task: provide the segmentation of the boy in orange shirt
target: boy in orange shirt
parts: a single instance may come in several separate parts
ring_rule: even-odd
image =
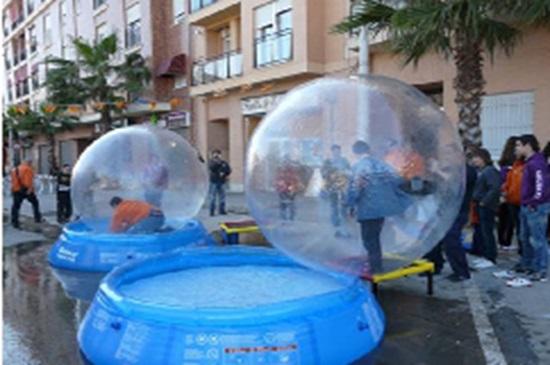
[[[153,233],[158,230],[164,225],[165,219],[164,215],[161,210],[145,202],[134,200],[124,200],[116,196],[111,199],[110,204],[115,210],[111,222],[110,231],[117,233],[144,234]]]

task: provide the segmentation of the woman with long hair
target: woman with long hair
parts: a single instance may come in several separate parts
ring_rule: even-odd
[[[503,185],[503,191],[504,199],[502,199],[498,209],[498,225],[497,223],[498,240],[499,246],[504,250],[509,250],[511,247],[514,231],[518,225],[518,209],[515,209],[520,205],[515,201],[510,201],[514,198],[508,194],[508,192]],[[518,138],[517,136],[512,136],[507,139],[498,163],[500,170],[501,182],[506,182],[509,174],[512,170],[512,167],[517,159],[515,152],[515,145]],[[519,181],[521,181],[521,170],[520,173]]]

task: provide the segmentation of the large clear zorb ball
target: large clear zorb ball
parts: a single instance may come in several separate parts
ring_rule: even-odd
[[[198,152],[182,137],[171,131],[149,125],[141,125],[114,130],[101,137],[85,150],[74,167],[71,188],[71,192],[76,214],[89,227],[97,232],[108,231],[113,211],[110,202],[115,197],[127,200],[144,202],[161,210],[165,217],[167,227],[176,229],[182,226],[186,219],[193,217],[199,212],[207,193],[208,181],[206,166],[199,158]]]
[[[389,271],[422,256],[441,240],[454,221],[461,205],[464,189],[465,161],[457,133],[442,111],[420,91],[399,81],[383,77],[370,77],[366,80],[322,79],[308,83],[290,92],[262,122],[252,138],[246,161],[246,194],[251,213],[270,242],[296,260],[311,267],[364,275]]]

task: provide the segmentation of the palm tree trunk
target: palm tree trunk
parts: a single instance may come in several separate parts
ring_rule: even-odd
[[[456,68],[456,76],[454,80],[454,87],[456,91],[456,96],[455,101],[458,107],[459,120],[458,121],[458,127],[460,135],[465,146],[481,146],[482,142],[482,132],[480,122],[481,109],[485,82],[483,74],[483,57],[481,45],[472,41],[467,36],[458,34],[456,37],[456,46],[454,50],[454,60]]]
[[[50,166],[50,174],[54,174],[57,173],[58,169],[57,160],[55,154],[55,147],[56,143],[55,136],[54,134],[49,134],[48,136],[49,148],[48,158]]]
[[[100,120],[101,128],[101,133],[104,134],[110,131],[112,126],[113,121],[112,118],[110,110],[111,110],[110,106],[105,106],[101,112],[101,122]]]

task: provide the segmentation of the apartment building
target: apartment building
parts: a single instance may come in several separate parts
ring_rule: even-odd
[[[4,107],[25,103],[34,108],[46,99],[46,91],[41,85],[45,79],[47,70],[44,61],[48,56],[62,57],[68,59],[74,59],[76,55],[71,40],[76,36],[92,42],[114,32],[118,35],[120,51],[115,62],[121,62],[125,54],[139,52],[147,61],[152,73],[152,82],[138,99],[128,106],[123,124],[130,124],[148,119],[153,112],[160,116],[159,124],[185,135],[189,135],[190,119],[186,69],[186,55],[188,51],[187,26],[185,22],[185,0],[166,1],[162,0],[7,0],[2,5],[4,39],[3,43],[5,84]],[[99,135],[99,114],[87,109],[80,116],[80,121],[74,130],[56,135],[58,146],[55,151],[59,162],[73,164],[82,151]],[[32,157],[39,172],[45,174],[50,170],[47,158],[49,146],[43,137],[25,138],[16,145],[18,154]],[[156,101],[154,111],[150,106],[150,101]]]
[[[243,189],[244,163],[247,145],[255,128],[286,92],[298,85],[311,79],[328,75],[347,76],[357,72],[359,42],[357,33],[339,35],[330,33],[330,28],[352,12],[354,0],[189,0],[189,16],[191,51],[193,57],[191,95],[193,99],[193,118],[196,122],[195,137],[203,154],[215,148],[220,149],[233,167],[230,189],[238,191]],[[496,55],[494,65],[487,61],[484,70],[487,81],[487,94],[483,102],[482,122],[484,144],[497,160],[507,136],[524,133],[536,133],[544,144],[550,137],[550,102],[550,69],[548,63],[550,52],[550,32],[543,29],[526,29],[524,39],[510,58],[500,53]],[[386,37],[370,37],[369,67],[371,73],[393,77],[414,85],[427,94],[446,111],[452,121],[456,122],[458,117],[453,86],[454,65],[438,55],[427,55],[417,67],[402,67],[402,60],[388,51]]]

